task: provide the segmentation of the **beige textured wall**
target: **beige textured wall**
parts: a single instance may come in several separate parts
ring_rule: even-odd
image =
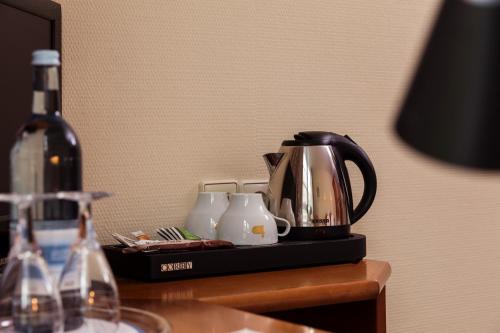
[[[114,191],[117,197],[94,205],[101,239],[109,241],[109,231],[126,232],[137,229],[149,231],[155,226],[181,224],[194,200],[198,182],[203,179],[265,177],[266,171],[260,155],[277,149],[281,140],[300,130],[318,129],[350,134],[371,155],[379,177],[379,192],[373,208],[353,230],[368,235],[368,257],[390,261],[394,270],[388,286],[388,316],[390,332],[500,332],[500,253],[499,249],[500,177],[453,169],[417,156],[399,143],[392,132],[392,121],[428,28],[439,5],[439,0],[398,1],[390,0],[258,1],[60,0],[63,7],[64,115],[75,127],[83,144],[84,154],[85,188]]]

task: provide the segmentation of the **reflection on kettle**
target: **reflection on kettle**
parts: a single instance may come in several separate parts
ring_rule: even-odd
[[[293,212],[292,203],[290,199],[288,198],[283,198],[282,201],[278,215],[286,219],[290,222],[291,226],[294,227],[296,226],[295,217]]]
[[[269,153],[264,156],[270,175],[267,197],[269,201],[269,210],[276,215],[287,219],[293,224],[288,239],[329,239],[347,237],[350,232],[350,225],[359,220],[370,208],[376,195],[377,181],[375,171],[371,162],[364,150],[348,137],[329,132],[300,132],[294,136],[296,140],[284,140],[278,153]],[[353,162],[360,168],[364,182],[364,190],[362,198],[357,207],[353,208],[350,180],[345,162],[347,159]]]

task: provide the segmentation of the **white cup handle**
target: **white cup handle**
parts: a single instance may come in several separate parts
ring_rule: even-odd
[[[291,225],[289,221],[287,219],[279,217],[273,215],[273,216],[275,219],[286,223],[286,228],[284,232],[280,233],[278,233],[278,236],[282,236],[281,237],[285,236],[289,233],[291,229]]]

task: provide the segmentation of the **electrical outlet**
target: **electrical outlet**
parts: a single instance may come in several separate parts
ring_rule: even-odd
[[[225,192],[232,193],[237,192],[238,188],[238,184],[237,180],[216,180],[212,181],[201,181],[199,184],[199,192]]]
[[[268,189],[268,180],[266,179],[260,179],[258,180],[242,180],[238,182],[238,192],[245,193],[257,193],[255,192],[267,193]]]

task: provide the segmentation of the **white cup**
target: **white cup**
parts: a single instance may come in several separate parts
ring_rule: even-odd
[[[284,236],[288,234],[291,226],[289,221],[275,216],[269,212],[263,201],[261,193],[233,193],[230,197],[230,201],[229,206],[226,211],[221,217],[217,226],[217,239],[229,241],[236,245],[256,245],[273,244],[278,242],[278,236]],[[282,233],[278,233],[275,219],[286,223],[286,230]]]
[[[217,239],[216,228],[218,222],[223,213],[225,212],[229,204],[227,192],[199,192],[197,200],[193,208],[188,215],[185,222],[185,228],[194,234],[204,239]]]

